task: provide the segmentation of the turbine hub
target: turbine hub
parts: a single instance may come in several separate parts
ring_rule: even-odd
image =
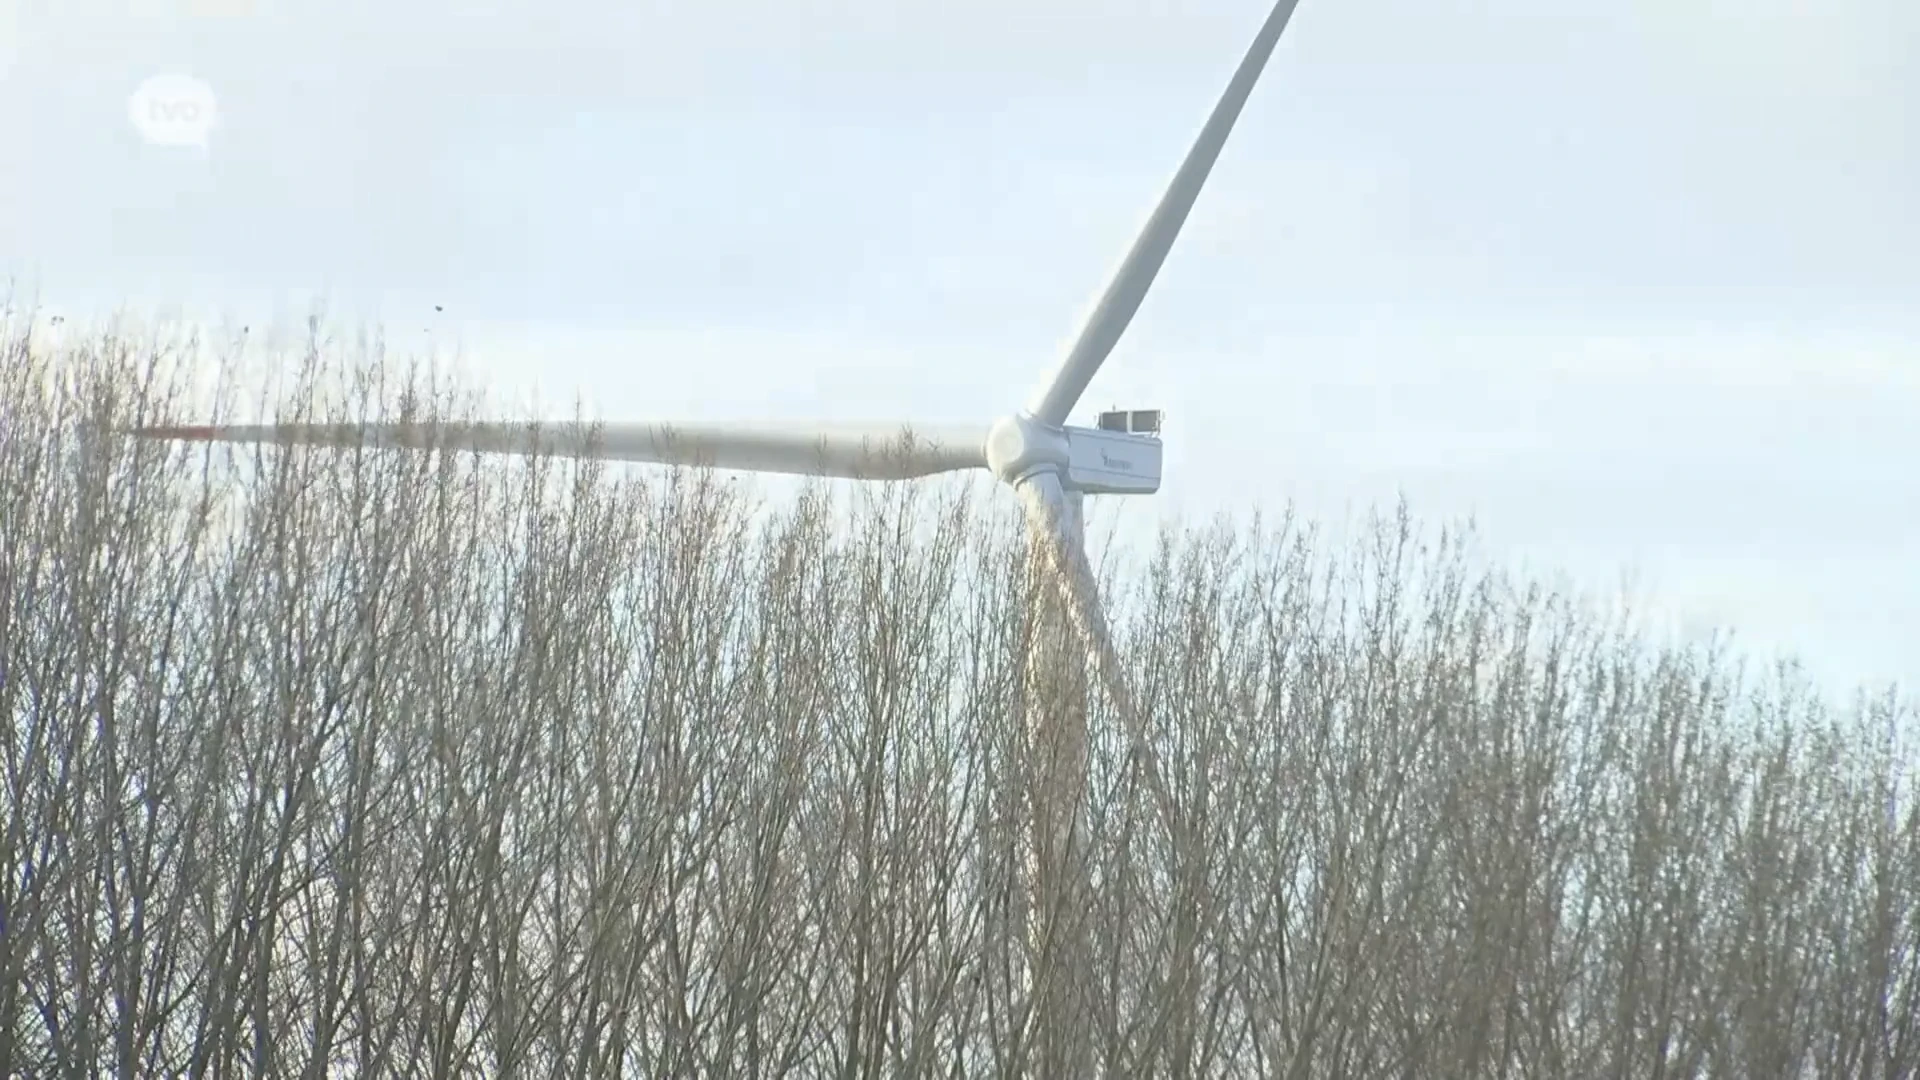
[[[1051,468],[1065,476],[1071,460],[1065,429],[1043,423],[1025,412],[1000,419],[990,428],[986,445],[988,467],[1002,481],[1012,484],[1038,469]]]

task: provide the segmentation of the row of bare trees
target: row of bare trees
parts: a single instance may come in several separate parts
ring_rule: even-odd
[[[15,323],[0,346],[0,712],[10,719],[0,813],[0,1073],[9,1076],[769,1076],[1020,1075],[1032,1072],[1033,977],[1049,960],[1016,919],[1030,771],[1021,723],[1022,659],[1036,645],[1019,520],[995,495],[964,485],[902,485],[768,502],[716,475],[370,450],[208,451],[125,439],[115,426],[180,413],[181,389],[141,339],[107,330],[43,350]],[[1149,720],[1177,817],[1169,830],[1097,693],[1088,819],[1090,973],[1079,1017],[1104,1076],[1910,1077],[1920,1073],[1920,752],[1913,708],[1889,692],[1835,707],[1789,667],[1754,669],[1715,645],[1655,649],[1622,620],[1483,566],[1464,537],[1419,529],[1404,514],[1384,516],[1368,540],[1330,550],[1298,518],[1170,534],[1105,582],[1136,698]],[[286,406],[297,411],[322,375],[386,402],[373,371],[349,372],[319,351]],[[429,389],[410,403],[421,417],[453,410],[456,398]]]

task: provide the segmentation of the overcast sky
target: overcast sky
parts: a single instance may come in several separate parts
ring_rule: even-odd
[[[587,401],[604,418],[988,419],[1025,401],[1131,239],[1261,20],[1267,0],[0,0],[0,267],[63,311],[163,304],[246,316],[301,311],[319,294],[340,317],[382,322],[394,343],[458,342],[494,386]],[[1085,403],[1168,409],[1168,480],[1145,520],[1285,504],[1332,521],[1403,493],[1429,522],[1474,514],[1492,551],[1605,588],[1629,570],[1684,627],[1730,624],[1759,648],[1795,647],[1834,678],[1920,681],[1920,4],[1906,0],[1304,0],[1154,291]],[[128,121],[128,95],[164,73],[204,79],[221,113],[206,149],[147,145]]]

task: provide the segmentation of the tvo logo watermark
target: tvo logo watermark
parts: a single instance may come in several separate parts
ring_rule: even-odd
[[[218,123],[218,105],[211,88],[202,80],[187,74],[162,74],[146,79],[129,97],[127,107],[129,121],[144,140],[152,145],[207,148],[210,133]]]

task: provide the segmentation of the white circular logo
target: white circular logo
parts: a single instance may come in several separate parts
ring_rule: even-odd
[[[209,134],[218,121],[217,104],[211,88],[202,80],[185,74],[163,74],[146,79],[128,99],[128,117],[134,127],[147,142],[157,145],[206,147]]]

